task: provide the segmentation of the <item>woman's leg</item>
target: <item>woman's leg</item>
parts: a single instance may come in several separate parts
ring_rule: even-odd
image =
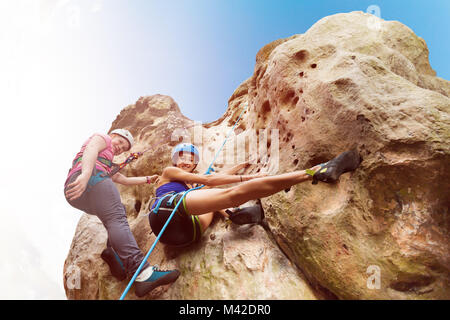
[[[134,273],[144,258],[144,255],[138,246],[129,226],[126,215],[125,209],[121,201],[120,195],[117,189],[111,179],[107,179],[95,185],[91,190],[89,194],[89,200],[92,211],[91,213],[96,215],[101,220],[108,232],[108,239],[112,247],[117,253],[122,261],[128,274],[134,274]],[[148,261],[142,269],[149,267]]]
[[[131,275],[135,273],[141,263],[145,259],[134,238],[127,221],[125,209],[120,199],[120,194],[110,178],[98,183],[89,190],[86,190],[80,198],[75,200],[78,203],[70,202],[69,203],[90,214],[94,214],[101,220],[108,232],[108,241],[111,246],[118,255],[126,272]],[[156,287],[174,282],[178,278],[181,273],[177,270],[159,270],[153,267],[146,261],[143,266],[142,271],[136,279],[135,286],[135,294],[140,297],[151,291]]]
[[[108,243],[119,256],[124,268],[129,274],[133,274],[144,258],[144,256],[139,248],[129,227],[124,206],[121,201],[120,195],[117,189],[111,179],[105,179],[105,180],[86,190],[79,198],[68,202],[74,207],[92,215],[96,215],[101,221],[105,227],[108,233]],[[68,183],[72,183],[81,172],[77,172],[69,179]],[[150,266],[146,261],[144,269]],[[94,175],[98,172],[94,169]],[[65,186],[65,191],[68,189]]]
[[[197,190],[187,193],[186,198],[186,208],[189,214],[198,215],[204,214],[209,212],[238,206],[248,201],[269,196],[294,185],[312,179],[312,177],[303,170],[273,176],[258,178],[245,182],[233,187],[222,189],[215,188],[203,190]],[[310,169],[315,170],[320,166],[317,166]]]

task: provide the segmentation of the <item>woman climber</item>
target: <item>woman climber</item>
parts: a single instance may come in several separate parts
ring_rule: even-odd
[[[112,275],[119,280],[125,279],[127,275],[133,275],[143,260],[144,256],[138,246],[128,224],[125,208],[121,202],[120,195],[113,182],[125,185],[138,185],[148,183],[154,183],[158,177],[157,175],[142,177],[127,177],[119,173],[109,176],[112,170],[114,156],[119,155],[126,151],[130,150],[133,144],[133,138],[130,132],[124,129],[115,129],[109,135],[99,134],[94,134],[84,143],[74,159],[64,186],[65,196],[70,205],[89,214],[96,215],[101,221],[107,230],[108,234],[107,248],[101,254],[102,259],[109,265]],[[150,292],[155,288],[175,281],[180,274],[178,270],[159,270],[146,262],[136,280],[135,287],[135,294],[140,297]]]
[[[193,144],[179,144],[172,151],[172,166],[165,167],[157,184],[156,195],[157,200],[152,206],[149,216],[149,221],[153,232],[158,235],[175,207],[182,197],[184,192],[190,189],[187,184],[201,184],[212,188],[204,188],[191,191],[186,194],[160,239],[162,243],[175,246],[182,246],[191,244],[199,240],[202,234],[212,221],[213,213],[217,211],[226,216],[230,213],[232,217],[236,212],[228,211],[224,212],[223,209],[237,207],[248,201],[266,197],[299,183],[310,180],[315,184],[319,181],[330,183],[337,181],[342,173],[353,171],[359,166],[361,159],[356,150],[347,151],[335,158],[325,163],[314,166],[310,169],[270,176],[264,174],[242,175],[233,175],[248,164],[237,165],[228,172],[208,175],[200,175],[192,173],[199,161],[199,152]],[[240,183],[234,186],[226,188],[213,188],[215,187],[232,183]],[[248,211],[250,215],[255,213]]]

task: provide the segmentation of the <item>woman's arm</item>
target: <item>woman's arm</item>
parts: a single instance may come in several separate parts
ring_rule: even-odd
[[[147,176],[135,177],[127,177],[122,174],[118,172],[113,176],[112,177],[113,182],[118,183],[124,185],[139,185],[148,183]],[[148,176],[150,183],[154,183],[159,177],[158,175],[151,175],[153,176]]]
[[[74,182],[68,185],[68,189],[66,193],[66,197],[70,200],[74,200],[82,195],[86,188],[96,162],[99,152],[107,147],[106,141],[102,137],[97,135],[92,138],[86,147],[83,153],[82,165],[81,173]]]
[[[172,180],[177,180],[186,182],[191,184],[196,183],[203,184],[209,186],[217,186],[246,181],[256,178],[267,176],[267,174],[263,173],[256,174],[250,175],[239,175],[241,176],[233,175],[221,174],[221,173],[206,175],[199,175],[191,173],[186,172],[176,167],[167,167],[163,170],[162,177],[163,179]]]
[[[106,141],[101,136],[95,135],[90,141],[86,147],[83,153],[82,166],[82,175],[86,175],[90,178],[97,159],[98,155],[101,151],[107,147]]]
[[[247,167],[250,166],[250,162],[248,161],[239,164],[232,167],[219,172],[217,173],[229,175],[234,175],[242,169]],[[206,184],[203,188],[203,189],[207,189],[211,187],[212,186],[206,186]]]

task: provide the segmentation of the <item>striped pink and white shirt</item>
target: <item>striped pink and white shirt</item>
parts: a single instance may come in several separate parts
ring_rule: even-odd
[[[114,153],[111,144],[112,138],[108,135],[97,133],[95,133],[86,141],[83,144],[80,151],[76,155],[74,159],[75,160],[82,156],[86,147],[93,137],[98,135],[102,137],[105,141],[107,145],[106,148],[99,152],[98,156],[106,159],[112,161],[114,157]],[[109,173],[111,172],[111,168],[100,162],[97,158],[95,167],[99,170]],[[76,172],[81,170],[82,166],[82,161],[79,161],[70,171],[67,178]]]

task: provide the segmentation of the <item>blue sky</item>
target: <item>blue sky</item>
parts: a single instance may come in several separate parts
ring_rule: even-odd
[[[95,14],[89,12],[89,5],[81,0],[80,29],[67,31],[66,35],[74,37],[76,41],[68,43],[62,38],[60,43],[68,50],[79,51],[79,56],[68,62],[80,72],[84,72],[87,78],[85,82],[79,84],[81,94],[99,89],[98,100],[99,105],[109,104],[115,111],[135,101],[141,96],[160,93],[172,96],[179,105],[186,116],[203,122],[215,120],[223,114],[227,106],[227,101],[238,85],[252,75],[256,53],[261,47],[274,40],[305,32],[322,17],[341,12],[364,11],[371,5],[378,5],[381,17],[386,20],[397,20],[407,25],[418,35],[425,39],[429,47],[431,64],[441,78],[450,79],[450,67],[446,60],[450,55],[450,45],[444,30],[450,30],[448,15],[450,8],[449,1],[382,1],[378,0],[362,1],[351,0],[333,1],[265,1],[249,0],[209,1],[202,0],[190,1],[126,1],[110,0],[102,2],[100,11]],[[108,92],[108,88],[115,88],[114,93]]]
[[[82,143],[94,132],[106,132],[122,109],[144,95],[163,94],[172,96],[185,115],[193,120],[205,122],[216,120],[226,111],[228,99],[239,85],[253,74],[256,52],[274,40],[305,32],[316,22],[326,16],[341,12],[364,11],[371,5],[379,6],[381,19],[397,20],[405,24],[426,41],[430,52],[431,65],[440,77],[450,80],[450,67],[446,60],[450,55],[450,44],[448,40],[450,3],[446,0],[337,1],[187,0],[167,1],[133,0],[0,0],[0,79],[3,132],[8,133],[1,142],[4,156],[0,157],[0,167],[4,168],[0,188],[0,216],[5,223],[0,224],[0,281],[4,287],[0,299],[64,299],[62,268],[81,212],[69,206],[63,197],[63,184],[72,160]]]

